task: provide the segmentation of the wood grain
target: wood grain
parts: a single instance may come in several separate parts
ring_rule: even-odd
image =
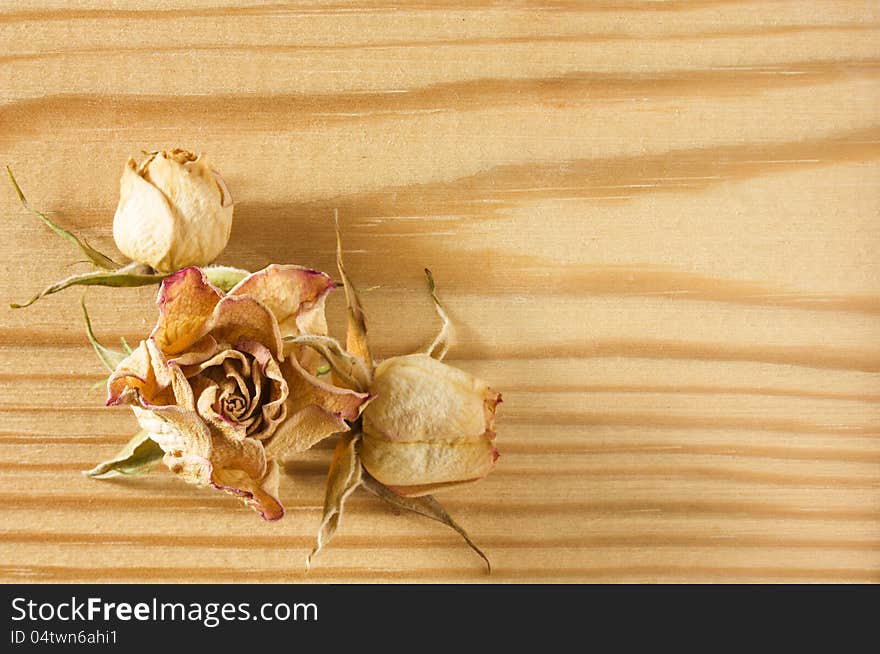
[[[439,497],[494,561],[492,578],[454,535],[419,517],[396,516],[368,494],[355,494],[338,536],[306,577],[302,566],[317,529],[331,442],[287,463],[280,493],[289,513],[277,524],[264,524],[230,497],[184,485],[165,472],[111,482],[85,480],[77,472],[114,453],[135,425],[128,411],[103,408],[102,369],[86,345],[74,290],[19,311],[0,309],[0,472],[7,497],[0,509],[0,580],[11,581],[877,582],[880,578],[880,258],[880,4],[869,1],[623,0],[526,2],[216,2],[127,3],[109,11],[98,0],[0,2],[0,162],[10,164],[32,202],[100,248],[113,251],[110,229],[123,162],[141,150],[179,145],[207,152],[227,179],[237,203],[233,239],[220,261],[254,270],[273,260],[333,269],[332,211],[340,210],[350,271],[363,288],[373,341],[381,357],[412,350],[432,337],[436,324],[420,271],[429,265],[459,329],[452,362],[485,378],[505,394],[499,418],[500,466],[486,481]],[[25,299],[42,286],[75,270],[76,254],[19,206],[10,186],[0,191],[3,302]],[[153,289],[88,291],[92,320],[103,340],[142,338],[154,321]],[[343,327],[341,296],[328,307],[333,328]]]

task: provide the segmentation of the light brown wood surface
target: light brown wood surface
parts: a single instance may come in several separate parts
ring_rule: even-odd
[[[33,205],[113,253],[111,230],[122,164],[141,150],[180,146],[208,153],[227,180],[237,203],[232,239],[220,262],[251,269],[286,261],[333,271],[332,209],[339,208],[351,274],[370,291],[365,297],[374,346],[382,356],[413,351],[438,327],[421,275],[430,266],[459,331],[451,361],[501,389],[498,469],[482,483],[437,496],[494,561],[492,577],[454,534],[423,518],[395,515],[366,492],[354,495],[337,537],[306,577],[302,566],[319,524],[330,443],[287,463],[280,493],[289,514],[270,525],[226,495],[185,485],[161,468],[144,477],[98,482],[78,474],[116,451],[136,427],[130,411],[103,407],[102,368],[85,340],[75,289],[15,312],[5,306],[76,270],[77,253],[19,206],[11,186],[0,182],[2,301],[0,312],[0,578],[5,581],[856,582],[880,581],[880,8],[876,1],[762,1],[404,2],[225,3],[213,1],[134,3],[3,1],[0,30],[0,163],[10,164]],[[152,288],[87,292],[95,329],[106,343],[143,338],[155,319]],[[343,327],[341,293],[329,302],[332,326]]]

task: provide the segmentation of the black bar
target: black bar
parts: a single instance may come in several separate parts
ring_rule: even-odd
[[[7,585],[2,587],[7,630],[0,637],[0,651],[68,650],[183,651],[182,643],[194,642],[205,652],[273,650],[292,651],[317,646],[329,654],[354,645],[369,651],[435,651],[439,646],[466,653],[487,646],[494,652],[504,642],[519,649],[525,643],[570,643],[577,651],[622,651],[639,643],[675,645],[701,642],[699,634],[712,633],[712,643],[704,643],[710,652],[720,643],[742,642],[745,634],[811,634],[811,638],[834,626],[836,652],[862,629],[874,629],[878,605],[877,587],[802,586],[384,585]],[[614,648],[599,647],[610,638],[617,644]]]

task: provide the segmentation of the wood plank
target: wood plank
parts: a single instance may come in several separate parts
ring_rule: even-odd
[[[458,329],[450,362],[488,380],[505,395],[498,415],[500,463],[489,479],[439,496],[494,561],[492,578],[458,538],[427,519],[394,515],[368,494],[355,494],[337,538],[306,577],[302,566],[319,521],[330,441],[285,464],[280,493],[288,515],[267,525],[229,496],[187,486],[162,469],[143,477],[98,483],[78,473],[114,452],[136,426],[129,410],[104,407],[103,370],[84,339],[77,290],[50,297],[25,310],[0,309],[0,472],[9,498],[0,509],[0,581],[621,582],[880,582],[880,115],[880,5],[870,0],[732,0],[493,3],[470,0],[393,4],[378,0],[233,3],[176,0],[108,9],[98,0],[0,1],[0,163],[10,164],[31,202],[102,249],[114,252],[110,227],[123,163],[143,150],[179,145],[206,152],[227,179],[236,202],[233,237],[220,262],[255,270],[274,260],[334,270],[333,210],[340,211],[349,270],[364,289],[373,343],[381,358],[413,351],[438,329],[421,272],[429,266]],[[75,253],[20,207],[10,186],[0,192],[0,284],[5,302],[22,301],[50,282],[82,269]],[[96,332],[106,344],[143,339],[155,321],[154,288],[86,293]],[[341,293],[327,304],[330,327],[338,334],[345,323]]]

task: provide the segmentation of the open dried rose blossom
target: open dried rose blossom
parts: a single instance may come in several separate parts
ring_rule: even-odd
[[[325,274],[295,266],[272,266],[244,278],[227,295],[211,284],[202,269],[190,267],[164,279],[158,296],[159,320],[149,337],[116,366],[108,381],[108,405],[130,404],[142,429],[141,441],[149,439],[160,447],[167,467],[189,483],[217,488],[239,496],[268,520],[281,518],[284,509],[277,497],[278,469],[276,461],[291,452],[301,451],[330,434],[348,430],[346,420],[356,420],[369,395],[323,383],[292,354],[285,357],[282,338],[325,332],[324,302],[333,283]],[[106,475],[115,468],[104,465],[96,467],[95,474]],[[126,457],[116,458],[128,465]]]

